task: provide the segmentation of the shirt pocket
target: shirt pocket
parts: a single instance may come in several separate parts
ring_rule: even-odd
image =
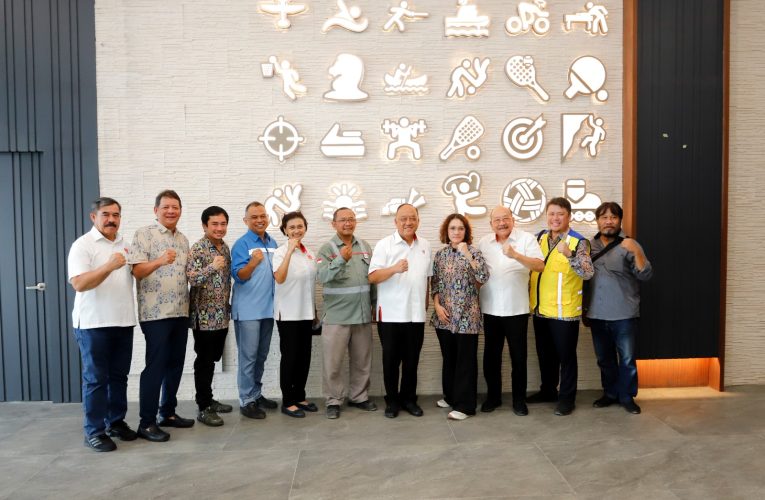
[[[561,255],[553,255],[548,262],[548,269],[555,273],[559,273],[568,274],[571,270],[568,260],[565,256]]]

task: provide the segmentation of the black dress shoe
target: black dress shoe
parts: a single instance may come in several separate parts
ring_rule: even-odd
[[[386,406],[384,413],[384,416],[388,418],[395,418],[397,417],[399,412],[399,408],[395,406]]]
[[[348,401],[348,406],[358,408],[365,411],[375,411],[378,409],[375,403],[369,400],[367,400],[362,402],[358,402]]]
[[[630,399],[629,401],[621,403],[622,407],[629,413],[634,414],[640,414],[641,412],[641,408],[633,401],[635,400]]]
[[[248,418],[255,419],[266,419],[266,414],[262,408],[255,402],[251,402],[240,408],[240,414]]]
[[[107,435],[102,433],[103,434],[96,435],[89,437],[84,437],[84,445],[98,452],[108,452],[113,451],[117,449],[117,447],[113,440]]]
[[[260,408],[265,409],[276,409],[278,406],[277,402],[266,398],[264,396],[260,396],[256,401],[256,403]]]
[[[298,418],[304,418],[305,414],[303,410],[299,408],[298,408],[294,410],[289,410],[288,407],[283,406],[282,405],[281,410],[282,413],[291,417]]]
[[[564,401],[560,401],[557,405],[555,409],[554,414],[558,416],[566,416],[571,414],[575,408],[575,404],[572,402]]]
[[[189,419],[183,418],[176,414],[171,415],[173,416],[166,417],[161,419],[157,424],[162,427],[189,428],[193,426],[195,422],[193,419]]]
[[[297,405],[299,409],[310,412],[316,412],[318,411],[318,407],[312,402],[307,402],[305,403],[296,403],[296,407]]]
[[[233,411],[233,407],[231,405],[225,404],[213,399],[209,407],[212,407],[213,411],[217,413],[230,413]]]
[[[110,428],[107,428],[106,432],[108,436],[117,438],[123,441],[134,441],[137,437],[137,433],[133,430],[123,421],[119,421],[111,424]]]
[[[328,405],[326,409],[326,417],[329,419],[335,419],[339,418],[340,414],[340,406],[338,405]]]
[[[481,412],[488,413],[492,412],[497,408],[501,406],[503,404],[500,402],[495,402],[487,400],[482,403],[481,408]]]
[[[515,415],[520,416],[527,416],[529,413],[526,403],[521,401],[522,402],[514,402],[513,405],[513,411]]]
[[[413,416],[418,417],[423,416],[423,410],[415,403],[411,402],[404,404],[404,409]]]
[[[138,437],[151,441],[156,442],[167,442],[170,438],[170,434],[169,434],[161,429],[155,424],[152,424],[145,428],[139,426],[137,433]]]
[[[593,407],[598,408],[604,408],[612,405],[618,402],[616,399],[612,398],[605,394],[600,398],[593,402]]]
[[[544,403],[555,402],[558,400],[557,395],[544,393],[540,391],[526,398],[526,402],[530,404]]]

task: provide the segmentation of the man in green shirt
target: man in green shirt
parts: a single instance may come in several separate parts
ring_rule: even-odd
[[[335,419],[339,417],[344,395],[348,395],[348,405],[367,411],[377,410],[376,404],[368,400],[368,391],[370,383],[372,340],[372,307],[374,290],[367,279],[371,250],[367,242],[354,237],[356,225],[355,213],[351,209],[343,207],[336,210],[333,215],[332,225],[337,234],[321,247],[317,259],[319,281],[323,284],[324,309],[322,341],[324,358],[323,367],[323,387],[326,398],[326,414],[328,419]],[[349,354],[350,376],[347,388],[342,365],[346,350]]]

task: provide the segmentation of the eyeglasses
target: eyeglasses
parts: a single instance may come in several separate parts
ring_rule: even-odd
[[[340,218],[342,219],[337,219],[335,222],[339,224],[343,225],[347,223],[356,223],[356,218]]]

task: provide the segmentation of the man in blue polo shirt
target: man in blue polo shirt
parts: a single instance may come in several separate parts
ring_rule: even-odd
[[[232,275],[234,279],[232,305],[232,316],[235,326],[235,335],[238,347],[238,381],[240,410],[241,414],[249,418],[262,419],[266,416],[264,409],[276,409],[277,402],[265,398],[262,394],[262,378],[264,367],[270,348],[274,320],[273,314],[274,281],[272,260],[277,244],[266,231],[268,224],[268,218],[264,205],[256,201],[247,205],[244,220],[249,230],[237,240],[232,249]]]

